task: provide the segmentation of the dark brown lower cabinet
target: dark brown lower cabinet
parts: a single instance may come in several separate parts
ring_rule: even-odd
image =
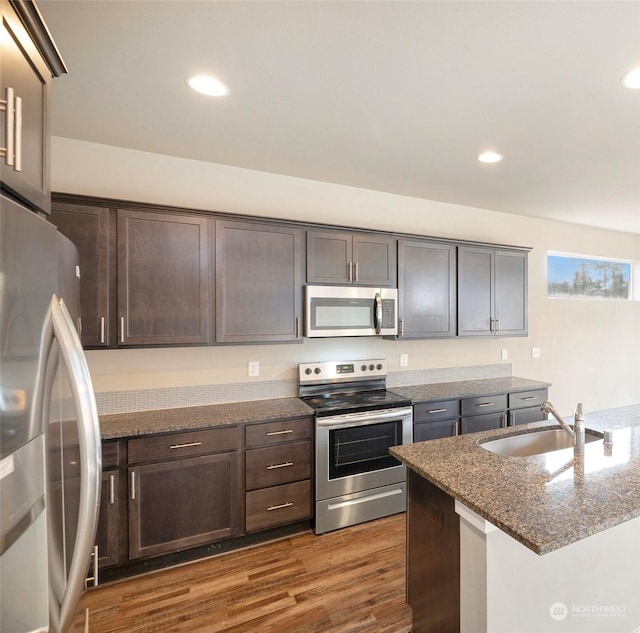
[[[240,499],[238,492],[238,452],[229,452],[141,465],[129,468],[129,560],[163,554],[239,535],[241,531]]]
[[[459,517],[456,513],[454,499],[412,471],[408,470],[407,529],[407,600],[412,609],[413,617],[412,633],[460,633],[460,538]]]
[[[96,544],[98,548],[98,564],[100,568],[118,564],[120,560],[119,547],[120,542],[119,535],[120,512],[119,493],[120,488],[119,483],[120,479],[118,470],[111,470],[102,472],[102,482],[99,517],[96,535]]]

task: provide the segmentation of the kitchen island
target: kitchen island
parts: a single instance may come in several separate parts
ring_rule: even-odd
[[[407,598],[414,612],[414,633],[458,631],[465,633],[546,633],[550,631],[600,632],[635,631],[640,629],[640,609],[636,600],[640,579],[640,405],[585,415],[586,427],[598,432],[612,431],[612,444],[605,446],[603,441],[590,442],[577,456],[572,448],[524,457],[510,457],[485,450],[475,442],[541,429],[542,424],[488,431],[393,448],[392,453],[408,466],[408,577]],[[558,426],[548,420],[542,427]]]

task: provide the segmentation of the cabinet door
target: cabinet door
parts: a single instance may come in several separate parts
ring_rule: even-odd
[[[394,238],[365,234],[360,235],[356,234],[353,238],[353,283],[357,285],[368,286],[396,287],[397,279],[396,269],[397,251],[397,242]]]
[[[494,429],[502,428],[506,426],[506,412],[497,412],[495,413],[491,413],[469,417],[465,417],[461,418],[461,423],[460,430],[461,434],[470,433]]]
[[[343,285],[352,283],[353,273],[352,267],[353,257],[353,243],[351,234],[342,232],[323,232],[307,231],[307,282],[311,284],[338,284]]]
[[[414,425],[413,434],[413,442],[419,442],[458,435],[457,434],[458,426],[457,418],[452,420],[448,420],[435,422],[430,422]]]
[[[96,537],[96,545],[98,545],[98,563],[101,568],[119,563],[119,531],[120,508],[118,490],[119,492],[119,470],[103,471],[102,480],[100,506]]]
[[[301,252],[302,233],[299,229],[269,224],[216,221],[216,342],[256,342],[301,341],[301,318],[302,292],[301,269],[302,265]]]
[[[209,343],[211,339],[211,303],[210,231],[208,219],[196,216],[124,210],[118,210],[117,227],[119,345],[188,344]]]
[[[2,157],[2,186],[7,188],[30,205],[47,212],[50,210],[49,165],[49,120],[51,73],[12,7],[3,0],[0,65],[0,99],[6,100],[10,97],[7,111],[3,112],[0,128],[0,147],[14,146],[15,150]],[[13,117],[14,125],[7,125],[7,117]],[[16,108],[21,109],[22,126],[19,123],[19,116]]]
[[[527,335],[527,253],[515,251],[503,251],[497,250],[495,254],[495,313],[496,333],[506,336]]]
[[[115,250],[113,242],[110,238],[110,225],[109,210],[105,208],[71,204],[52,201],[51,222],[56,225],[59,231],[73,242],[78,250],[80,259],[80,311],[82,323],[82,332],[81,339],[84,347],[106,347],[109,343],[109,321],[110,291],[112,279],[109,268],[114,264]]]
[[[401,240],[398,245],[399,338],[419,338],[452,337],[456,334],[456,246],[429,242]]]
[[[238,452],[231,452],[139,466],[129,469],[129,558],[133,559],[171,552],[239,535],[241,530],[240,502],[238,487]]]
[[[543,421],[547,419],[547,415],[541,412],[540,406],[510,410],[509,413],[509,426],[513,426],[521,424],[526,424],[534,422]]]
[[[492,334],[493,302],[493,282],[494,250],[490,249],[461,246],[458,250],[458,336],[469,336],[488,335]]]

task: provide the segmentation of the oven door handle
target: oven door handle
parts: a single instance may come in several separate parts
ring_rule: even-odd
[[[380,411],[355,413],[316,419],[316,426],[322,428],[343,428],[353,426],[357,426],[368,425],[395,419],[400,419],[412,414],[412,407],[405,407],[403,408],[389,409]]]
[[[374,317],[374,325],[376,334],[380,334],[382,327],[382,303],[381,294],[378,292],[376,292],[374,300],[375,304]]]

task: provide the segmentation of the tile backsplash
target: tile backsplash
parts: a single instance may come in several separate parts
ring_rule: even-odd
[[[99,414],[105,415],[138,411],[197,406],[230,402],[295,397],[298,393],[298,379],[259,381],[220,384],[96,393],[96,401]],[[511,376],[512,368],[510,363],[499,364],[398,371],[388,373],[387,384],[389,388],[412,385],[507,377]]]

